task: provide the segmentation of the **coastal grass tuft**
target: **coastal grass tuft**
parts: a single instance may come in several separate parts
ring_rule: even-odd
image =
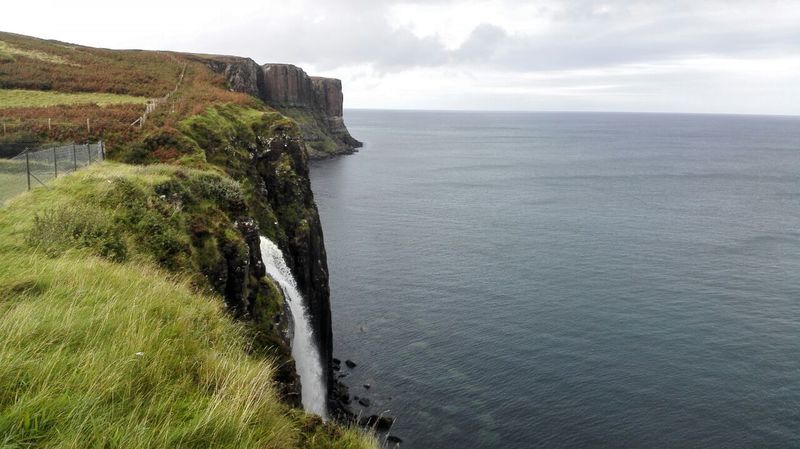
[[[135,256],[149,252],[138,239],[126,239],[126,258],[97,252],[115,237],[107,234],[108,227],[119,226],[118,214],[132,209],[106,201],[112,193],[136,202],[141,192],[160,185],[165,199],[183,194],[180,187],[172,184],[177,167],[134,167],[118,164],[100,164],[14,198],[0,213],[0,375],[0,447],[5,448],[219,448],[376,448],[374,438],[354,429],[324,423],[279,401],[273,377],[276,369],[271,358],[250,351],[251,336],[246,326],[231,319],[220,297],[197,290],[193,277],[179,270],[169,272],[151,258]],[[224,181],[207,193],[236,202],[237,192]],[[80,203],[101,205],[83,210]],[[60,240],[51,248],[49,240]]]

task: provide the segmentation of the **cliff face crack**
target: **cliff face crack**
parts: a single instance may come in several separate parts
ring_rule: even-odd
[[[315,340],[313,328],[304,299],[298,289],[294,278],[284,259],[281,251],[273,242],[261,236],[260,243],[262,258],[267,274],[277,282],[282,290],[292,315],[293,331],[291,346],[291,350],[301,382],[301,395],[303,407],[307,412],[314,413],[325,419],[327,418],[327,381],[323,368],[321,356]]]

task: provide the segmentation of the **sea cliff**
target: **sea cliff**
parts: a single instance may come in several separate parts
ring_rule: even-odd
[[[319,349],[328,394],[339,394],[331,373],[332,341],[327,261],[321,224],[309,179],[309,158],[347,153],[360,144],[347,133],[342,117],[342,92],[339,80],[308,77],[303,70],[291,65],[259,65],[246,58],[175,53],[101,50],[0,32],[0,44],[15,51],[0,61],[0,87],[29,88],[36,84],[24,74],[47,72],[58,74],[48,87],[68,92],[109,92],[162,98],[144,120],[133,121],[143,111],[136,105],[105,107],[89,104],[68,104],[45,110],[35,107],[0,108],[4,123],[14,123],[7,139],[24,138],[47,142],[56,133],[33,120],[40,115],[62,114],[64,123],[95,123],[86,131],[71,125],[58,133],[59,139],[105,138],[112,162],[98,165],[85,173],[59,178],[52,187],[17,197],[7,209],[0,209],[0,244],[4,259],[23,260],[19,268],[1,270],[0,307],[4,311],[33,294],[46,300],[58,285],[27,279],[25,272],[47,272],[57,266],[100,263],[104,270],[120,273],[130,270],[131,285],[147,285],[147,276],[165,278],[162,291],[175,290],[174,297],[196,305],[210,298],[225,305],[223,316],[186,318],[200,327],[177,327],[166,337],[150,343],[167,351],[176,340],[191,347],[163,374],[169,378],[171,369],[198,399],[217,392],[204,381],[205,371],[225,373],[213,363],[232,351],[253,366],[264,366],[284,401],[272,408],[270,396],[252,407],[266,407],[263,415],[243,417],[238,422],[248,429],[199,436],[198,445],[217,445],[219,438],[254,433],[245,443],[264,443],[257,427],[272,419],[290,433],[282,447],[371,447],[370,438],[296,413],[300,403],[299,379],[290,353],[292,318],[280,287],[265,271],[258,239],[262,235],[278,245],[305,301]],[[8,371],[0,370],[0,410],[39,392],[39,377],[21,385],[5,374],[26,371],[26,361],[20,357]],[[60,409],[37,411],[33,400],[26,412],[50,421],[37,438],[61,439],[57,430],[82,425],[63,420],[72,412]],[[92,444],[103,447],[117,431],[116,444],[136,437],[123,419],[107,425],[113,432],[92,433]],[[236,335],[229,346],[208,348],[216,334],[201,337],[209,319]],[[148,297],[153,309],[139,327],[171,321],[174,310],[159,318],[160,302],[172,297],[154,293]],[[106,341],[92,333],[103,328],[74,328],[86,344],[74,349],[90,354]],[[40,394],[85,395],[87,401],[100,400],[77,379],[75,383]],[[107,307],[124,307],[136,297],[131,290],[114,291],[111,285],[103,288],[119,300]],[[174,403],[186,417],[205,416],[202,405],[187,405],[177,396]],[[28,441],[30,429],[1,428],[14,442]],[[26,341],[59,355],[58,338],[39,342],[34,338]],[[126,385],[116,398],[121,401],[140,401],[136,388]],[[149,384],[148,394],[158,395],[174,387],[166,379],[163,387]],[[79,423],[92,418],[102,409],[75,411]],[[13,322],[1,322],[0,338],[14,332]],[[135,383],[137,378],[114,372],[117,366],[108,360],[110,372]],[[102,273],[94,272],[87,279],[104,286]],[[0,426],[18,421],[2,412]],[[238,447],[235,438],[218,447]],[[82,297],[103,302],[85,290]],[[133,415],[147,407],[122,410]],[[151,447],[171,445],[169,439]],[[331,399],[334,414],[340,403]],[[135,353],[159,352],[157,347]],[[70,370],[68,363],[53,370]],[[270,395],[274,384],[263,386]],[[285,404],[296,409],[286,413]]]
[[[195,60],[205,63],[212,70],[224,76],[231,90],[245,93],[261,99],[267,104],[294,120],[298,124],[308,153],[311,158],[322,158],[351,153],[363,145],[352,137],[346,127],[343,116],[343,96],[341,80],[330,78],[309,76],[302,68],[289,64],[271,64],[258,65],[253,59],[227,56],[193,55]]]

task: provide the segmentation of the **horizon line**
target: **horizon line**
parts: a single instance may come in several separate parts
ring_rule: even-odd
[[[419,108],[387,108],[365,107],[345,107],[344,110],[380,111],[413,112],[442,112],[465,113],[547,113],[592,114],[641,114],[664,115],[707,115],[740,116],[775,117],[796,118],[800,118],[800,113],[794,114],[766,113],[717,112],[687,112],[665,111],[623,111],[603,110],[599,111],[579,110],[513,110],[491,109],[445,109],[433,108],[429,109]]]

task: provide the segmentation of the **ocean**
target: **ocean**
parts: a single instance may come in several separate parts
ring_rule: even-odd
[[[366,144],[358,154],[312,163],[312,183],[322,219],[331,278],[334,356],[358,363],[344,379],[353,395],[370,398],[371,407],[354,406],[365,414],[385,412],[398,419],[391,433],[404,439],[402,447],[415,449],[640,448],[800,448],[800,117],[591,113],[504,113],[347,110],[345,118],[352,135]]]

